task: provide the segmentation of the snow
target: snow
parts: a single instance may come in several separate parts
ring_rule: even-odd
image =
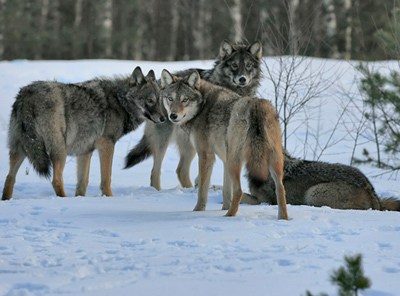
[[[342,265],[345,255],[363,254],[364,272],[372,281],[372,287],[359,294],[367,296],[382,296],[399,295],[398,286],[400,275],[400,212],[339,210],[288,205],[289,221],[277,220],[277,207],[264,204],[257,206],[241,205],[236,217],[225,217],[221,210],[223,169],[220,160],[215,165],[211,182],[217,186],[210,190],[206,212],[193,212],[197,197],[197,189],[181,189],[175,173],[179,157],[173,145],[169,148],[163,163],[161,182],[163,190],[157,191],[149,186],[152,158],[128,170],[122,170],[125,155],[142,138],[142,127],[127,135],[117,143],[114,156],[112,186],[114,197],[99,196],[100,173],[98,155],[94,153],[91,164],[90,179],[87,197],[74,197],[76,178],[76,166],[74,157],[68,157],[64,178],[68,198],[56,197],[49,181],[37,176],[28,161],[24,162],[17,177],[13,199],[0,203],[0,295],[152,295],[305,295],[306,289],[317,295],[322,292],[337,296],[336,288],[329,283],[329,274]],[[63,82],[78,82],[97,76],[129,73],[139,64],[145,73],[153,68],[158,78],[163,68],[174,71],[191,67],[212,68],[213,61],[198,61],[169,63],[103,60],[61,61],[21,61],[0,62],[0,156],[0,191],[8,171],[7,129],[12,104],[18,89],[34,80],[57,80]],[[336,77],[335,81],[323,95],[319,110],[321,116],[315,124],[320,126],[321,146],[329,137],[329,133],[338,116],[338,87],[353,91],[356,74],[350,62],[312,59],[311,66],[327,68],[326,78]],[[352,148],[351,138],[340,128],[333,136],[341,140],[324,151],[321,160],[349,164]],[[368,175],[380,196],[400,197],[399,182],[388,174],[372,179],[381,171],[364,165],[361,170]],[[300,157],[306,147],[317,147],[311,138],[305,143],[306,130],[292,126],[295,135],[289,139],[289,151]],[[273,99],[270,81],[263,79],[259,94],[268,99]],[[198,175],[196,158],[191,169],[192,180]],[[376,64],[385,68],[387,64],[396,67],[394,61]],[[305,157],[312,158],[314,153],[308,148]],[[275,59],[268,58],[266,62],[273,67]],[[247,183],[243,178],[243,189],[247,192]]]

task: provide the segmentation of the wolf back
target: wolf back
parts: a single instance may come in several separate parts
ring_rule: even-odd
[[[289,153],[285,150],[284,155],[284,172],[283,183],[285,187],[287,203],[295,205],[323,206],[327,206],[338,209],[354,209],[365,210],[369,209],[382,210],[391,210],[400,211],[400,201],[393,198],[379,198],[376,193],[373,186],[368,179],[361,171],[354,167],[342,164],[321,162],[322,161],[310,161],[291,157]],[[251,195],[243,194],[242,203],[257,204],[264,202],[272,204],[276,204],[276,198],[274,192],[274,184],[271,178],[266,181],[260,181],[247,174]]]
[[[99,78],[76,84],[67,84],[54,81],[36,81],[20,90],[13,105],[8,134],[8,145],[10,152],[10,171],[5,184],[2,199],[11,199],[16,173],[26,156],[40,175],[49,178],[51,173],[51,164],[53,164],[53,186],[58,196],[65,196],[62,178],[62,171],[64,167],[66,155],[88,155],[84,165],[88,167],[92,151],[97,148],[102,156],[111,160],[102,160],[102,183],[106,182],[103,177],[110,179],[112,155],[115,142],[125,134],[137,128],[146,118],[155,122],[160,122],[165,119],[158,95],[159,91],[159,86],[155,80],[154,72],[150,71],[145,78],[138,66],[129,77],[117,77],[113,79]],[[102,192],[106,195],[112,195],[109,184],[102,184]],[[77,194],[84,195],[87,185],[77,184]],[[78,160],[78,173],[87,178],[86,173],[79,172],[80,168]],[[84,179],[78,182],[88,183]]]
[[[200,69],[196,69],[200,75],[201,78],[212,83],[229,89],[235,92],[241,96],[250,96],[254,95],[259,84],[261,73],[261,64],[262,48],[261,43],[257,41],[249,45],[239,44],[232,44],[225,40],[221,43],[219,57],[215,62],[213,68],[208,70]],[[145,131],[143,136],[139,143],[132,149],[126,157],[125,168],[131,167],[153,155],[154,161],[151,178],[151,185],[159,190],[161,189],[160,182],[160,175],[161,163],[168,145],[172,138],[182,137],[178,141],[178,148],[180,152],[185,148],[180,143],[185,146],[187,139],[182,138],[183,134],[175,135],[180,132],[168,121],[161,125],[155,125],[150,122],[146,123]],[[189,168],[191,160],[181,159],[177,171],[180,182],[183,187],[193,187],[187,172]],[[176,76],[183,77],[193,72],[194,68],[175,73]]]

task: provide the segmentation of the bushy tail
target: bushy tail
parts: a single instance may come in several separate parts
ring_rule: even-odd
[[[383,211],[400,211],[400,200],[393,198],[380,198],[380,203],[382,212]]]
[[[130,168],[131,167],[143,161],[152,155],[149,143],[145,135],[144,135],[140,141],[128,154],[125,159],[125,165],[124,169]]]
[[[272,158],[276,159],[277,158],[282,157],[281,137],[279,124],[275,110],[269,101],[259,99],[255,99],[250,111],[250,121],[248,135],[248,139],[247,168],[249,177],[255,181],[266,181],[268,176],[268,169]]]
[[[13,111],[12,117],[10,122],[9,137],[9,142],[10,154],[19,149],[21,149],[25,153],[29,160],[32,165],[39,175],[50,179],[51,173],[51,161],[49,156],[46,150],[45,144],[42,137],[38,134],[34,125],[34,119],[28,117],[27,119],[20,120]]]

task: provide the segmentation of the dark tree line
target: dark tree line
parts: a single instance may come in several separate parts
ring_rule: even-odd
[[[101,58],[151,60],[167,60],[214,59],[221,41],[227,39],[233,42],[241,40],[251,42],[256,39],[263,41],[264,55],[276,55],[289,54],[352,59],[382,59],[391,58],[380,45],[377,32],[390,29],[388,21],[395,10],[397,0],[228,0],[221,1],[209,0],[186,1],[182,0],[0,0],[0,60],[25,59],[92,59]]]

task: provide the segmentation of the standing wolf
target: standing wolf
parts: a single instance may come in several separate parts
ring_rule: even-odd
[[[227,88],[235,92],[241,96],[250,96],[254,95],[259,82],[261,71],[261,67],[262,48],[261,43],[257,41],[249,45],[237,44],[234,45],[225,40],[221,43],[219,57],[213,68],[209,70],[191,69],[176,73],[176,76],[183,77],[197,70],[202,78],[213,83]],[[134,166],[152,155],[154,160],[151,175],[151,186],[155,187],[157,190],[161,190],[160,182],[161,164],[168,146],[171,141],[176,141],[180,155],[180,159],[178,167],[176,171],[180,182],[183,187],[193,187],[190,177],[190,166],[195,154],[195,150],[188,144],[189,140],[179,127],[168,121],[159,125],[147,121],[143,138],[140,141],[129,153],[126,158],[126,168]]]
[[[111,169],[115,142],[127,133],[137,128],[146,118],[156,123],[164,121],[165,119],[159,96],[160,89],[152,70],[145,77],[138,66],[130,76],[111,79],[98,78],[78,84],[66,84],[53,81],[36,81],[20,90],[13,105],[9,128],[8,141],[10,160],[10,169],[3,190],[2,200],[11,199],[18,170],[26,156],[40,175],[49,178],[52,164],[53,168],[53,179],[52,184],[57,196],[66,197],[63,184],[63,172],[67,155],[77,154],[77,168],[78,180],[76,188],[76,195],[85,195],[88,182],[90,160],[94,149],[98,150],[100,158],[101,170],[101,190],[103,195],[112,196],[111,187]]]
[[[183,130],[187,132],[198,154],[199,160],[199,182],[198,201],[194,209],[198,211],[205,210],[212,169],[216,155],[224,162],[223,209],[229,209],[226,216],[236,216],[242,195],[240,179],[242,166],[245,162],[248,173],[252,178],[264,183],[267,179],[269,171],[275,185],[278,207],[278,219],[288,219],[286,208],[285,191],[282,183],[283,171],[283,158],[280,129],[277,115],[273,106],[269,101],[252,97],[243,97],[222,87],[211,84],[201,79],[196,70],[186,78],[179,78],[170,74],[167,70],[163,70],[161,77],[161,96],[169,118],[175,124],[181,126]]]
[[[400,201],[393,198],[378,198],[372,185],[364,174],[356,168],[347,165],[297,159],[290,156],[288,152],[284,150],[284,170],[283,183],[285,188],[287,203],[295,205],[326,206],[338,209],[355,209],[364,210],[368,209],[383,210],[391,210],[400,211]],[[242,203],[253,204],[259,204],[263,202],[271,204],[277,204],[275,193],[275,185],[271,177],[266,181],[261,181],[248,175],[249,186],[251,195],[243,194]]]

